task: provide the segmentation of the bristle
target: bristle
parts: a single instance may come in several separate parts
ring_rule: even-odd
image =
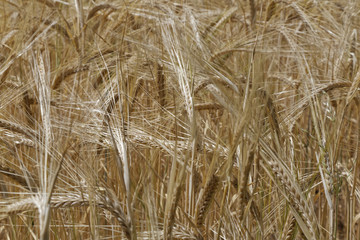
[[[243,1],[180,1],[158,0],[127,1],[41,0],[16,1],[4,0],[0,5],[0,239],[219,239],[360,239],[359,221],[360,203],[360,126],[360,86],[359,53],[360,6],[357,1],[308,1],[253,0]]]

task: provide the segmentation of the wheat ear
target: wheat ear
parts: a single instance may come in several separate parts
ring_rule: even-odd
[[[96,195],[99,199],[98,206],[102,207],[102,208],[107,210],[117,219],[121,226],[123,231],[124,232],[127,239],[131,240],[131,226],[130,221],[128,221],[126,216],[119,202],[114,193],[106,191],[104,192],[100,192]]]
[[[163,67],[162,65],[158,63],[157,66],[157,79],[158,95],[158,99],[161,109],[165,108],[166,104],[166,96],[165,81],[165,77]],[[162,112],[161,110],[160,112]]]
[[[100,4],[95,6],[90,10],[86,19],[86,21],[88,21],[95,16],[96,13],[101,10],[106,9],[111,9],[115,10],[117,8],[109,4],[103,3],[104,4]]]
[[[64,70],[64,71],[59,74],[58,74],[53,83],[52,88],[54,90],[58,89],[60,86],[63,80],[67,78],[69,76],[77,73],[80,72],[84,71],[89,70],[89,66],[84,65],[86,66],[76,67],[72,68]]]
[[[292,216],[289,216],[284,226],[283,231],[283,235],[282,239],[285,240],[289,240],[294,239],[296,232],[296,221],[295,217],[291,215]]]
[[[10,131],[22,134],[31,139],[35,137],[36,138],[38,138],[38,134],[34,131],[30,129],[27,129],[17,124],[1,119],[0,120],[0,127],[4,128]]]
[[[239,218],[241,222],[244,216],[244,211],[248,193],[247,190],[247,185],[248,179],[253,161],[254,157],[254,153],[252,152],[246,164],[242,173],[240,184],[240,200],[239,204],[240,208],[239,207],[240,211]]]
[[[274,161],[270,161],[269,165],[272,169],[272,170],[283,185],[288,194],[291,205],[300,216],[309,230],[307,235],[313,239],[319,239],[319,234],[317,230],[317,226],[315,220],[316,220],[314,216],[313,212],[309,207],[305,200],[305,198],[302,193],[299,189],[299,187],[293,184],[293,181],[291,181],[291,177],[289,177],[289,173],[283,169],[284,168]]]
[[[206,217],[207,212],[209,209],[213,200],[220,182],[220,178],[214,174],[213,174],[211,178],[207,183],[204,192],[202,199],[197,210],[196,217],[196,226],[200,229],[202,229],[204,221]]]
[[[17,173],[14,169],[4,166],[1,163],[0,166],[0,173],[4,175],[18,183],[23,187],[29,190],[30,190],[26,180],[21,174]]]
[[[169,217],[166,234],[167,234],[167,239],[172,239],[172,231],[174,226],[175,220],[175,215],[176,211],[180,198],[181,193],[183,188],[183,185],[181,185],[177,187],[177,191],[176,192],[174,201],[173,201],[169,215]]]

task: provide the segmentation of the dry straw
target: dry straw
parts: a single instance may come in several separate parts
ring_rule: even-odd
[[[0,183],[1,239],[67,239],[71,236],[78,239],[288,239],[360,239],[359,222],[360,184],[359,137],[359,52],[360,6],[353,1],[306,1],[248,0],[230,4],[226,1],[96,1],[37,0],[33,1],[3,1],[0,5],[0,133]]]

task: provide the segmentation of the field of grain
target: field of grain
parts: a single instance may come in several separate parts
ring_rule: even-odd
[[[250,0],[246,1],[224,0],[113,0],[1,0],[0,8],[0,239],[129,239],[212,239],[216,240],[241,239],[251,240],[360,239],[360,85],[360,1],[280,0]]]

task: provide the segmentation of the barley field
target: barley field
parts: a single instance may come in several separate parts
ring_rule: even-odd
[[[0,239],[69,239],[73,240],[92,239],[212,239],[216,240],[239,239],[253,240],[360,239],[360,67],[360,1],[280,0],[173,0],[0,0]]]

